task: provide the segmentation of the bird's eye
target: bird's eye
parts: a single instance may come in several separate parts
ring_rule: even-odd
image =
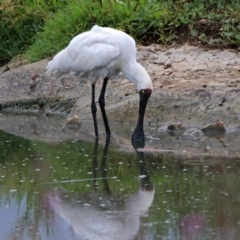
[[[144,94],[145,93],[142,89],[142,93]]]

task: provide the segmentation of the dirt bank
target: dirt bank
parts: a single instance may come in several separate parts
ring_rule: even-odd
[[[148,105],[146,113],[146,124],[151,125],[164,125],[173,121],[180,121],[185,125],[194,125],[200,127],[217,119],[221,120],[228,126],[238,127],[240,122],[240,106],[239,102],[240,90],[240,53],[234,50],[218,49],[207,49],[185,45],[166,49],[159,45],[152,45],[147,47],[140,46],[137,57],[140,62],[144,65],[151,75],[153,82],[154,90]],[[90,112],[91,90],[90,83],[86,80],[80,81],[78,78],[66,76],[59,80],[54,80],[49,76],[45,75],[45,68],[48,60],[41,61],[11,69],[2,73],[0,77],[0,104],[2,111],[14,110],[19,111],[37,111],[47,114],[54,112],[63,113],[69,116],[76,114],[80,117],[80,120],[92,120],[91,110]],[[138,111],[138,94],[135,86],[119,75],[118,77],[109,82],[106,94],[106,111],[111,122],[136,122]],[[102,84],[100,80],[96,86],[98,96]],[[101,115],[99,111],[98,117],[101,121]]]

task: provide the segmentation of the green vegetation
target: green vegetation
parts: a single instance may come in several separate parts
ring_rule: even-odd
[[[217,1],[213,0],[205,0],[201,1],[197,0],[129,0],[71,0],[67,1],[63,0],[1,0],[0,5],[0,65],[6,63],[12,58],[20,54],[25,54],[29,61],[36,61],[54,54],[67,45],[71,38],[79,33],[88,30],[95,24],[102,26],[108,26],[120,29],[130,34],[140,43],[147,44],[154,42],[166,44],[176,41],[181,42],[188,41],[213,45],[219,45],[237,47],[240,42],[240,2],[232,0],[221,0]]]
[[[44,20],[50,17],[50,13],[54,14],[57,10],[63,8],[65,5],[65,1],[51,0],[0,0],[0,61],[0,66],[6,63],[19,54],[21,54],[34,42],[34,38],[41,29],[44,24]]]

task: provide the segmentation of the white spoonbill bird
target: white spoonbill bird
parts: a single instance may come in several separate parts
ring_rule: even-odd
[[[148,73],[143,66],[136,61],[136,44],[133,38],[127,34],[121,31],[107,27],[101,27],[94,25],[91,30],[80,34],[73,38],[67,47],[58,53],[47,65],[47,73],[54,72],[54,77],[59,78],[66,74],[70,74],[89,79],[92,85],[92,98],[91,107],[96,137],[98,137],[98,130],[96,114],[97,110],[95,100],[95,85],[98,79],[103,78],[103,83],[99,99],[99,103],[102,114],[107,136],[111,134],[105,110],[105,91],[109,78],[122,72],[127,79],[136,85],[140,95],[139,114],[138,122],[132,138],[136,140],[144,140],[144,135],[143,126],[145,109],[153,88],[151,79]]]

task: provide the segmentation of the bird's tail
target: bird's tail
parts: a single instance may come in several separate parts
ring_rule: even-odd
[[[62,60],[65,59],[64,56],[65,54],[63,49],[62,51],[57,54],[48,64],[46,68],[46,73],[48,74],[53,73],[53,77],[55,78],[59,78],[67,73],[67,70],[66,66],[62,66]]]

